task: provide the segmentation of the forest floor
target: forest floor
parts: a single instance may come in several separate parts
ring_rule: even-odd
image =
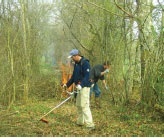
[[[131,106],[125,108],[113,105],[111,99],[107,93],[104,93],[101,99],[101,108],[91,107],[94,123],[95,121],[95,130],[89,130],[84,127],[77,126],[76,123],[77,113],[75,104],[73,100],[68,101],[60,107],[55,110],[44,118],[49,122],[46,123],[39,121],[42,116],[48,112],[62,101],[64,100],[64,98],[59,100],[55,99],[56,98],[43,101],[33,100],[28,103],[29,104],[23,105],[14,105],[7,111],[1,107],[0,116],[0,136],[3,137],[57,137],[102,137],[146,137],[164,137],[164,123],[161,119],[156,119],[154,112],[146,112],[141,110],[134,105],[129,105]],[[94,105],[93,99],[92,97],[91,105]]]

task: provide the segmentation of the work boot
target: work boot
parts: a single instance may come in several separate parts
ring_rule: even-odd
[[[89,130],[95,130],[95,125],[93,124],[91,125],[86,125],[87,130],[91,131]]]
[[[83,123],[79,123],[77,120],[76,125],[80,126],[84,126],[84,124]]]

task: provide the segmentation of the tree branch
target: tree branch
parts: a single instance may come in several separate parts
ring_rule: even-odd
[[[117,4],[115,0],[114,1],[115,5],[122,11],[128,15],[129,16],[127,17],[134,18],[134,16],[127,12],[127,11]]]
[[[88,1],[88,3],[93,5],[103,10],[105,10],[105,11],[117,16],[123,17],[123,16],[112,12],[102,7],[97,5],[94,3]]]

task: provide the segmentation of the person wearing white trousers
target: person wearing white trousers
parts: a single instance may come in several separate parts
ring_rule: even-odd
[[[85,87],[81,89],[78,93],[76,99],[76,104],[78,111],[78,116],[77,123],[78,125],[82,125],[86,124],[86,127],[94,127],[94,125],[91,112],[90,107],[90,100],[89,102],[90,94],[90,87]]]
[[[73,73],[71,77],[66,84],[63,85],[63,87],[69,87],[74,83],[76,87],[78,93],[76,98],[76,102],[77,110],[78,114],[77,125],[86,125],[86,127],[90,129],[94,129],[95,127],[94,122],[93,124],[92,114],[90,108],[90,101],[89,103],[90,97],[90,89],[91,85],[90,78],[90,67],[89,60],[80,55],[79,51],[76,49],[74,49],[70,51],[70,55],[67,57],[70,58],[74,61],[74,68]]]

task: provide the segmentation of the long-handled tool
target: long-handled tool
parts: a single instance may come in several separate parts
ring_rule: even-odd
[[[74,91],[73,92],[69,93],[71,92],[68,92],[70,96],[63,101],[59,104],[53,108],[48,112],[40,118],[40,121],[47,123],[49,122],[45,119],[43,118],[46,116],[54,110],[59,107],[67,101],[73,96],[71,95],[75,95],[73,94],[78,92]]]

